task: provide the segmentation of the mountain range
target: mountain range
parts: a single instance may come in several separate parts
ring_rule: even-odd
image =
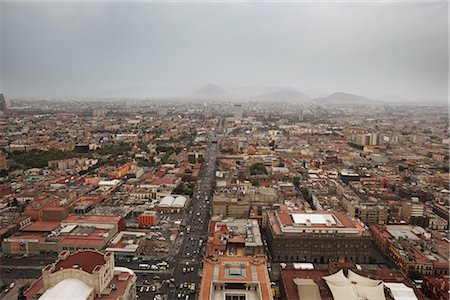
[[[286,90],[279,90],[263,94],[254,97],[252,98],[260,100],[281,101],[295,101],[306,102],[312,99],[308,96],[296,90],[292,89],[288,89]]]
[[[303,103],[326,105],[366,105],[395,104],[408,103],[410,102],[397,95],[392,95],[377,97],[376,99],[354,94],[342,92],[336,92],[326,96],[315,98],[309,96],[302,92],[290,87],[257,87],[229,85],[220,86],[213,83],[209,83],[194,91],[188,87],[179,87],[175,88],[167,86],[148,87],[138,86],[133,86],[121,88],[116,90],[97,93],[97,97],[129,98],[192,98],[217,100],[232,99],[267,101],[281,102],[286,101],[296,101]]]

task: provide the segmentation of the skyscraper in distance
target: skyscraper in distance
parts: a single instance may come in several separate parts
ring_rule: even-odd
[[[242,119],[243,115],[243,109],[242,104],[235,104],[234,109],[234,117],[235,121],[238,121]]]
[[[0,94],[0,115],[6,115],[8,111],[8,107],[5,99],[3,94]]]

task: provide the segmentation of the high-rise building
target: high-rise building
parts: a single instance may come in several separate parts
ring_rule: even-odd
[[[8,110],[8,106],[3,94],[0,94],[0,115],[4,115],[7,114]]]
[[[299,114],[299,121],[302,122],[304,121],[304,118],[303,109],[300,109]]]
[[[378,134],[374,133],[366,133],[364,134],[358,134],[355,139],[357,144],[364,146],[370,145],[371,146],[379,145],[379,138]]]
[[[320,118],[322,114],[322,110],[321,107],[318,106],[314,108],[314,117],[316,118]]]
[[[241,120],[243,116],[243,109],[242,104],[235,104],[234,109],[234,119],[237,121]]]
[[[210,118],[212,117],[212,113],[211,108],[205,101],[204,103],[204,117],[206,118]]]

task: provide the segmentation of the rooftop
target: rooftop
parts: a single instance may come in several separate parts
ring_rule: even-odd
[[[80,251],[73,254],[67,256],[67,258],[58,260],[55,265],[55,268],[53,269],[53,273],[58,271],[61,269],[75,268],[73,267],[76,266],[84,271],[89,272],[87,273],[92,273],[96,267],[100,265],[104,265],[106,262],[104,254],[96,251],[86,250],[84,251]]]

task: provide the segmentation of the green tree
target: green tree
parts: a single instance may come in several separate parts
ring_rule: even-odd
[[[294,186],[298,189],[300,184],[300,177],[298,176],[294,178],[293,181]]]
[[[266,175],[267,173],[267,171],[263,163],[256,163],[250,166],[250,174],[253,175]]]

